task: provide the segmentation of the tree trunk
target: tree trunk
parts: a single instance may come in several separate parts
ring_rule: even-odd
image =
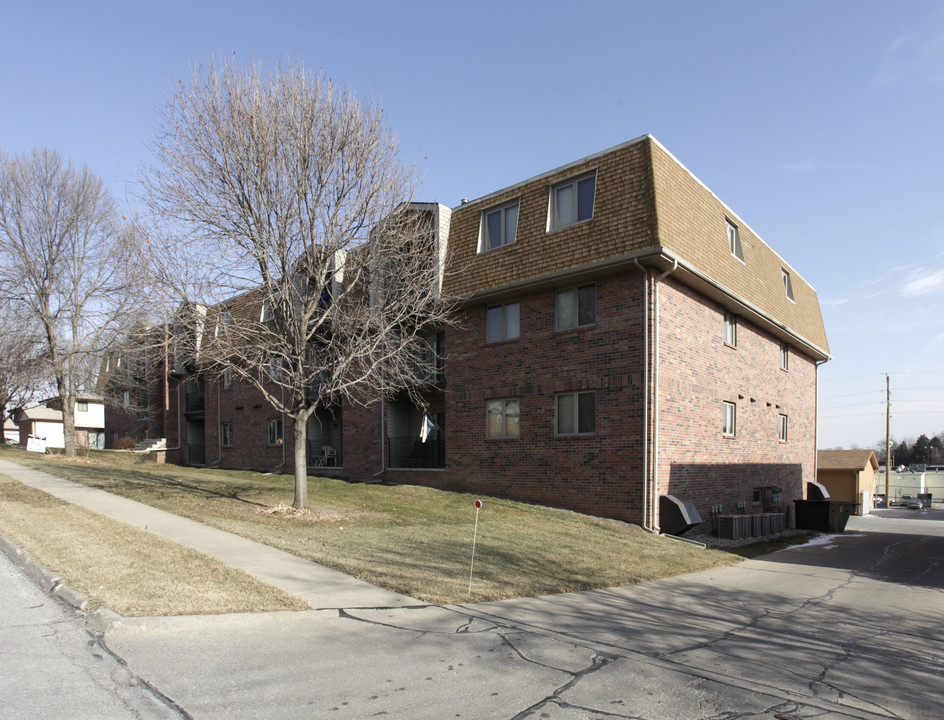
[[[293,507],[299,509],[308,509],[307,474],[307,422],[297,419],[294,423],[294,467],[295,491]]]
[[[75,397],[67,393],[61,397],[62,404],[64,447],[64,453],[66,458],[74,458],[76,454],[75,431]]]

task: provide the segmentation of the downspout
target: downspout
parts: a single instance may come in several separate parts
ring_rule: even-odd
[[[818,370],[821,364],[825,364],[829,360],[823,360],[814,362],[815,374],[814,419],[814,453],[813,480],[818,479]],[[805,497],[805,491],[806,487],[801,480],[801,497]],[[886,469],[889,466],[890,458],[886,457]]]
[[[652,514],[653,520],[651,530],[659,533],[655,501],[658,490],[659,468],[659,400],[660,396],[659,387],[659,353],[660,349],[659,294],[659,283],[678,268],[678,259],[674,258],[673,266],[656,278],[654,285],[654,329],[653,376],[654,390],[653,411],[653,450],[652,454],[653,466],[652,499]]]
[[[168,365],[169,357],[168,350],[169,340],[167,326],[165,323],[164,363],[165,411],[169,411],[170,407],[169,398],[169,372]],[[181,417],[182,414],[180,410],[181,402],[180,398],[181,382],[177,377],[177,406],[176,410],[178,430],[178,443],[176,447],[164,448],[165,451],[176,451],[180,450],[182,446]]]
[[[381,469],[371,477],[375,478],[386,472],[385,436],[385,399],[382,394],[381,399],[380,426],[381,433],[380,437],[381,441]]]
[[[649,312],[649,274],[647,269],[639,262],[638,258],[634,258],[635,265],[642,272],[643,290],[643,368],[642,372],[643,388],[643,421],[642,444],[642,497],[641,524],[644,529],[649,530],[647,519],[649,485],[648,478],[648,421],[649,379],[648,374],[649,364],[648,360]]]

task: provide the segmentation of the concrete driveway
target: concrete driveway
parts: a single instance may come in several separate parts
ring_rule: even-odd
[[[194,718],[502,718],[683,720],[690,718],[846,719],[851,718],[939,718],[944,658],[944,513],[889,510],[851,520],[844,535],[731,567],[632,587],[464,606],[424,606],[251,615],[128,620],[105,635],[104,642],[136,676],[151,684]]]

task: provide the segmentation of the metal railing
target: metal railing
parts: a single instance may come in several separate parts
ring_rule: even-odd
[[[309,467],[341,467],[343,464],[343,444],[341,438],[317,438],[308,441],[308,463]]]
[[[388,468],[445,468],[445,439],[441,432],[437,432],[435,437],[428,437],[425,443],[417,436],[392,437],[388,439]]]

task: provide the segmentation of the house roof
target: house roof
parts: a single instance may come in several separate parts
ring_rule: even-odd
[[[62,422],[62,411],[49,408],[45,405],[41,404],[32,406],[21,408],[17,415],[18,417],[36,421],[45,421]]]
[[[449,241],[452,267],[443,288],[451,295],[473,301],[510,296],[524,288],[554,285],[646,265],[661,271],[671,270],[672,277],[693,287],[728,310],[743,315],[818,360],[829,359],[828,343],[816,291],[736,214],[649,134],[454,208]],[[548,230],[548,192],[557,183],[593,173],[597,174],[593,219],[558,230]],[[482,212],[517,200],[519,204],[516,241],[493,251],[478,252]],[[727,222],[737,225],[745,257],[739,260],[729,249]],[[789,274],[795,299],[786,296],[783,273]]]
[[[873,450],[820,450],[817,454],[818,470],[862,470],[870,465],[874,472],[879,466]]]

